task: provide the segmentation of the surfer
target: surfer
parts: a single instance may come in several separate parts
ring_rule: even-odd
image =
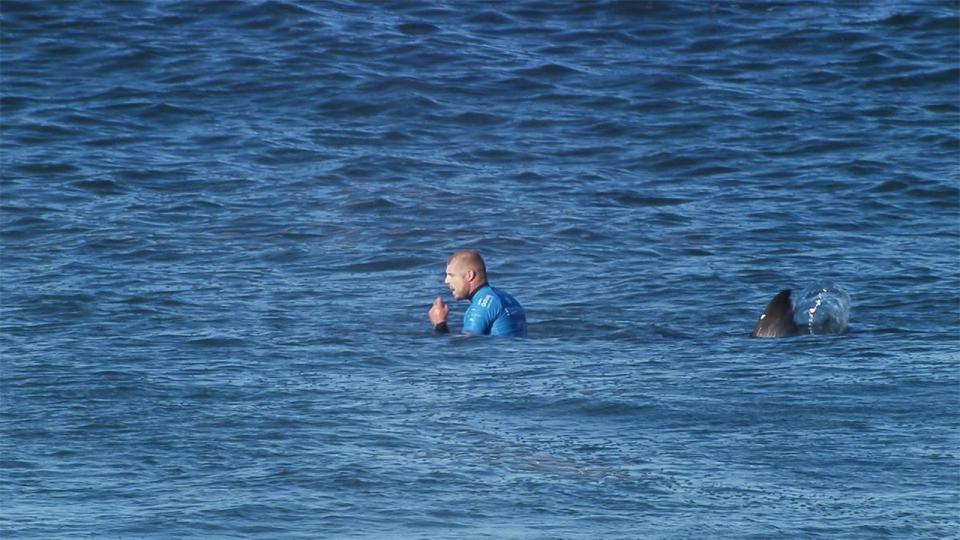
[[[455,300],[470,300],[471,303],[464,314],[462,332],[466,334],[527,337],[527,324],[524,310],[514,297],[489,285],[487,281],[485,264],[479,253],[473,250],[462,250],[456,252],[448,259],[445,272],[445,283],[449,288]],[[447,322],[449,308],[438,295],[428,311],[428,315],[436,333],[449,333]]]

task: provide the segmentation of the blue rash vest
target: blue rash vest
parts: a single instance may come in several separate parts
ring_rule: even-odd
[[[485,284],[473,294],[470,305],[464,314],[463,327],[463,333],[483,335],[522,337],[527,337],[527,326],[524,309],[514,297],[489,285]]]

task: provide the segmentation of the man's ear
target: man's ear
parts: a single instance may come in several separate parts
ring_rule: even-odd
[[[468,281],[472,282],[475,278],[476,278],[477,274],[476,270],[470,269],[466,271],[465,275]]]

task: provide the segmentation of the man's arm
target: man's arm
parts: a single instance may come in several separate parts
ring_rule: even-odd
[[[487,295],[469,306],[465,314],[462,332],[465,334],[480,335],[490,335],[492,326],[501,308],[498,300],[492,295]]]
[[[449,329],[446,320],[448,316],[449,309],[438,295],[435,299],[428,313],[430,319],[434,326],[434,333],[449,333]]]

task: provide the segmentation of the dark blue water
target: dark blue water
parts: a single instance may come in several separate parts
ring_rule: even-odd
[[[1,1],[0,144],[2,159],[0,282],[0,466],[0,537],[19,538],[960,538],[960,6],[955,2],[585,2]],[[442,292],[445,257],[462,246],[485,254],[493,283],[516,296],[527,308],[529,340],[431,336],[425,311]],[[775,292],[823,280],[840,283],[853,299],[848,333],[757,341],[747,335]],[[450,326],[457,330],[465,305],[453,303]]]

